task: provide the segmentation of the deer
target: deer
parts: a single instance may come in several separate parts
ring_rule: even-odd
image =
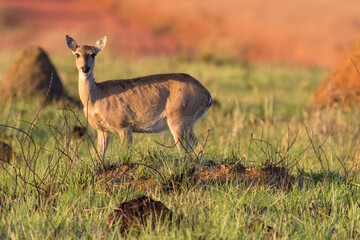
[[[190,147],[196,147],[199,143],[193,131],[194,124],[206,114],[212,102],[211,94],[199,81],[187,74],[181,73],[168,73],[152,75],[128,79],[109,80],[95,83],[94,75],[95,57],[106,45],[107,37],[103,36],[96,41],[95,46],[84,45],[79,46],[71,36],[66,35],[66,44],[75,56],[78,73],[78,86],[79,96],[84,108],[84,114],[90,124],[97,132],[97,151],[104,160],[111,135],[115,132],[119,135],[122,145],[132,146],[132,133],[158,133],[170,129],[179,151],[182,152]]]

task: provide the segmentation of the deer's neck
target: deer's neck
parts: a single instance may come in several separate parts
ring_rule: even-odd
[[[92,71],[89,74],[85,75],[79,72],[79,94],[81,101],[83,104],[85,108],[94,104],[96,96],[97,88],[97,86],[94,79]]]

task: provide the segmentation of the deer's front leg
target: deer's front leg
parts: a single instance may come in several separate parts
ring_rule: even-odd
[[[104,160],[105,155],[108,145],[111,135],[111,133],[110,132],[106,132],[99,130],[97,132],[98,141],[97,144],[97,149],[99,153],[103,160]]]

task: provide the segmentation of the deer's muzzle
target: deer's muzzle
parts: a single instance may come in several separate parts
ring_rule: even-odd
[[[89,67],[85,66],[83,67],[81,67],[81,71],[84,73],[88,73],[90,69]]]

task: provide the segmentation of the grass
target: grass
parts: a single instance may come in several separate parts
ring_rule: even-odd
[[[96,138],[94,129],[89,128],[89,136],[80,139],[70,138],[66,133],[75,125],[88,125],[81,110],[70,110],[56,102],[40,107],[41,99],[4,101],[0,103],[0,124],[13,127],[0,127],[0,139],[14,146],[15,157],[10,164],[1,163],[0,176],[0,238],[60,239],[87,238],[98,239],[121,238],[117,227],[107,228],[107,218],[112,208],[122,202],[141,195],[147,195],[162,202],[178,216],[183,215],[183,220],[178,224],[160,223],[153,229],[147,226],[140,235],[134,230],[130,230],[125,237],[147,239],[231,239],[278,238],[282,239],[323,238],[329,239],[360,238],[360,221],[358,181],[359,110],[354,108],[346,111],[339,109],[310,111],[309,104],[316,87],[327,73],[327,69],[296,67],[284,65],[268,66],[222,61],[187,59],[183,57],[175,58],[112,59],[100,53],[94,74],[98,81],[117,77],[128,78],[163,72],[186,72],[200,80],[210,91],[219,104],[211,107],[208,115],[194,128],[198,137],[206,143],[207,151],[200,159],[200,165],[242,162],[246,166],[262,169],[269,165],[279,164],[287,168],[296,178],[291,191],[283,191],[255,184],[250,186],[241,182],[230,180],[223,183],[193,183],[193,173],[201,169],[190,156],[180,157],[176,150],[163,147],[155,142],[170,146],[174,144],[170,133],[158,135],[134,135],[134,147],[129,150],[123,149],[117,136],[112,139],[104,163],[97,160],[92,143]],[[71,54],[52,58],[68,93],[77,98],[77,74]],[[127,172],[137,184],[128,184],[129,178],[117,176],[118,182],[114,183],[100,174],[116,168],[121,163],[136,166]],[[11,61],[12,56],[4,56],[0,61],[0,80]],[[252,220],[260,219],[261,225],[250,227]],[[151,179],[153,185],[146,187],[147,179]],[[275,230],[269,232],[265,226],[269,226]],[[23,134],[20,130],[31,134]]]

